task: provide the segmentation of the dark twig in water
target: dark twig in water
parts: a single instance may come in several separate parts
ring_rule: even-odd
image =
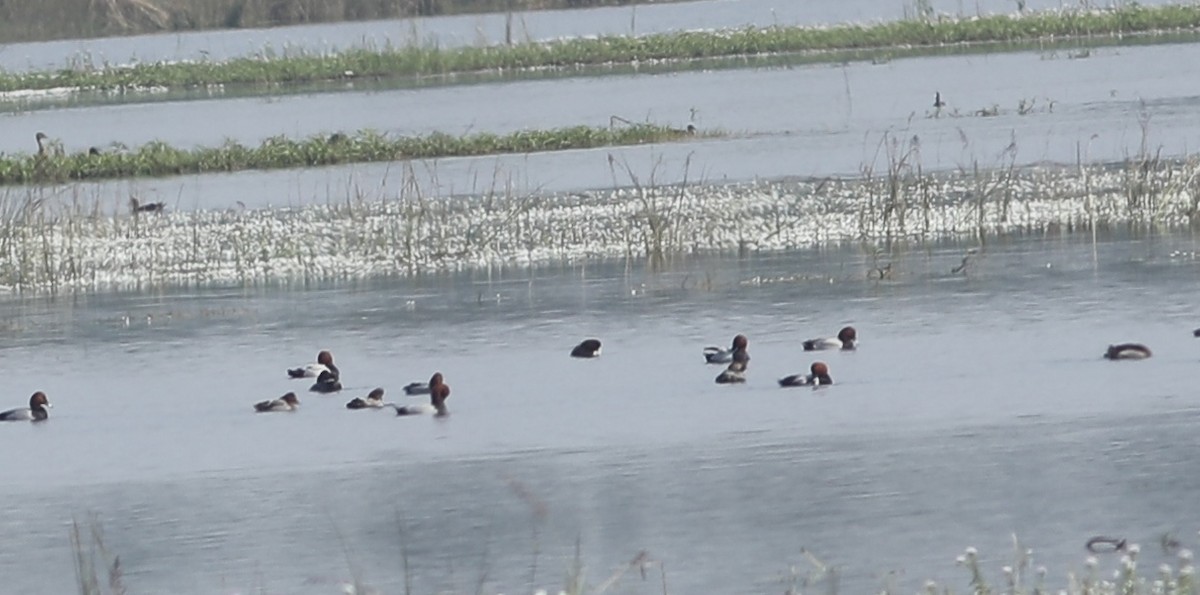
[[[952,275],[961,273],[966,274],[967,270],[971,263],[971,260],[976,251],[975,249],[969,249],[965,255],[964,255],[960,264],[951,270]]]
[[[1124,538],[1118,538],[1102,536],[1097,536],[1088,540],[1085,547],[1089,552],[1096,553],[1106,553],[1121,552],[1125,551],[1127,543]]]
[[[1160,538],[1160,546],[1164,554],[1169,555],[1176,555],[1182,545],[1180,541],[1175,536],[1173,532],[1164,532]]]

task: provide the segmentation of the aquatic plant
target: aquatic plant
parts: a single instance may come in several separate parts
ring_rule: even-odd
[[[13,189],[0,197],[0,289],[24,292],[92,291],[166,286],[288,284],[353,280],[489,267],[518,267],[601,258],[665,258],[703,252],[750,253],[844,243],[915,243],[947,238],[985,240],[988,236],[1016,232],[1050,233],[1127,226],[1185,228],[1195,223],[1200,194],[1200,158],[1177,161],[1163,160],[1145,175],[1156,195],[1148,202],[1134,204],[1127,200],[1125,164],[985,169],[917,174],[915,155],[910,161],[913,175],[714,184],[688,182],[644,184],[582,193],[518,194],[497,183],[493,190],[470,196],[445,194],[434,184],[422,183],[409,168],[400,187],[389,184],[371,192],[357,190],[330,203],[284,208],[178,211],[168,204],[166,213],[131,213],[126,206],[111,213],[80,186],[68,186],[57,196],[51,188]],[[864,276],[884,268],[878,255],[864,263]],[[892,194],[902,198],[907,213],[901,223]],[[888,262],[887,278],[903,274]]]
[[[287,83],[368,80],[382,77],[435,76],[482,72],[556,68],[568,69],[592,65],[639,64],[803,52],[823,52],[872,48],[935,47],[987,43],[1009,44],[1128,36],[1133,34],[1194,33],[1200,26],[1200,4],[1147,6],[1131,3],[1107,10],[1058,10],[967,18],[933,17],[869,24],[848,24],[828,27],[782,26],[714,31],[685,31],[642,36],[610,36],[568,39],[550,42],[451,48],[430,47],[414,44],[349,50],[338,53],[282,52],[264,51],[260,55],[229,60],[118,65],[84,63],[54,72],[0,73],[0,92],[40,89],[64,89],[118,91],[246,85],[272,86]]]
[[[107,586],[107,595],[123,595],[126,591],[123,582],[123,573],[119,556],[111,553],[105,544],[101,524],[93,516],[86,533],[77,519],[73,519],[69,535],[73,555],[76,577],[80,595],[105,595]],[[101,581],[98,570],[102,570],[107,576],[105,581]]]
[[[606,128],[579,126],[546,130],[524,130],[501,135],[486,132],[457,136],[437,132],[422,136],[392,136],[370,131],[351,134],[318,135],[298,140],[280,136],[268,138],[255,148],[231,140],[218,147],[182,149],[160,142],[152,142],[132,150],[117,147],[98,152],[56,153],[8,156],[0,154],[0,184],[46,183],[73,180],[158,176],[264,169],[274,169],[442,157],[554,151],[661,142],[680,139],[691,135],[689,131],[646,123]]]

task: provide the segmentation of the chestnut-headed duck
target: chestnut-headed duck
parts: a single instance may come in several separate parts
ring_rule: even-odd
[[[346,408],[351,409],[382,408],[384,405],[383,399],[384,395],[384,389],[380,388],[376,388],[369,393],[366,398],[357,397],[346,403]]]
[[[319,351],[316,363],[311,363],[304,366],[287,370],[289,378],[306,378],[319,377],[322,372],[328,371],[332,373],[336,379],[340,376],[340,372],[333,362],[333,357],[330,351]]]
[[[313,392],[324,393],[332,393],[342,390],[342,386],[336,374],[327,370],[320,373],[315,383],[308,389]]]
[[[779,379],[778,382],[781,387],[810,386],[814,387],[832,385],[833,381],[829,374],[828,366],[823,362],[814,362],[810,367],[810,374],[806,375],[802,374],[798,374]]]
[[[43,421],[48,419],[48,410],[51,406],[46,396],[43,392],[39,391],[33,394],[30,398],[28,408],[19,408],[6,411],[0,413],[0,421]]]
[[[594,358],[601,355],[601,342],[597,339],[587,339],[575,346],[570,353],[570,357],[581,358]]]
[[[716,383],[721,384],[746,383],[746,375],[747,364],[745,360],[735,359],[728,367],[715,378]]]
[[[812,339],[803,342],[803,350],[808,351],[833,349],[850,350],[854,350],[856,346],[857,337],[855,328],[847,326],[840,330],[836,338],[831,337]]]
[[[740,351],[744,356],[744,361],[748,362],[749,358],[747,350],[748,344],[748,340],[745,335],[739,334],[735,336],[729,349],[724,349],[714,346],[704,347],[703,352],[706,363],[718,364],[734,362],[734,354]]]
[[[384,406],[390,406],[394,408],[398,416],[411,415],[434,414],[438,416],[447,416],[448,412],[445,406],[445,401],[450,394],[450,387],[444,381],[442,374],[438,372],[433,375],[428,384],[428,389],[430,396],[430,403],[399,406],[393,403],[388,403]]]
[[[262,401],[255,404],[254,408],[256,412],[283,412],[294,411],[298,409],[300,404],[298,397],[292,392],[290,392],[277,399]]]
[[[1114,360],[1127,359],[1145,359],[1151,357],[1151,350],[1146,346],[1142,344],[1132,343],[1123,343],[1125,344],[1110,345],[1104,355],[1106,359]]]

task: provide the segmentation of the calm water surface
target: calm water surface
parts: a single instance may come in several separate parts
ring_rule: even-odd
[[[73,60],[89,61],[93,64],[187,60],[220,60],[270,52],[332,51],[357,47],[422,44],[444,47],[504,43],[509,22],[504,13],[329,24],[274,28],[149,35],[114,38],[11,44],[0,51],[0,67],[7,70],[60,69]],[[808,25],[895,20],[913,15],[914,3],[908,0],[705,0],[654,5],[580,10],[514,12],[511,23],[513,41],[543,41],[566,37],[609,35],[640,35],[683,30],[712,29],[748,26]],[[1016,3],[1009,0],[933,0],[927,3],[939,13],[966,16],[1015,12]],[[1078,6],[1079,2],[1060,0],[1026,0],[1027,9],[1033,10]],[[1120,2],[1092,1],[1091,6],[1106,7]],[[1143,5],[1167,4],[1172,0],[1146,0]]]
[[[46,390],[55,406],[49,423],[0,426],[0,447],[12,455],[2,494],[0,565],[25,569],[6,580],[15,593],[63,593],[74,589],[67,529],[72,519],[97,514],[132,592],[217,593],[251,592],[332,593],[355,573],[385,593],[405,592],[401,556],[407,553],[414,592],[521,592],[558,585],[578,542],[593,586],[642,551],[664,564],[671,592],[780,592],[782,577],[804,547],[843,570],[843,592],[876,590],[892,570],[913,590],[929,577],[963,588],[969,578],[951,563],[965,545],[978,546],[997,572],[1015,531],[1059,577],[1082,561],[1082,542],[1095,533],[1119,534],[1151,546],[1168,529],[1193,546],[1196,442],[1200,405],[1192,383],[1200,342],[1192,337],[1200,279],[1194,236],[1119,237],[1032,237],[992,241],[964,276],[949,274],[967,247],[951,244],[897,253],[895,281],[867,281],[865,256],[855,248],[797,252],[766,257],[693,259],[654,274],[635,263],[604,263],[529,271],[498,271],[342,286],[180,291],[35,300],[7,299],[0,307],[8,373],[5,403],[20,405],[34,389]],[[400,386],[437,370],[453,385],[449,419],[398,418],[383,412],[344,410],[343,401],[381,385],[397,400]],[[860,328],[861,348],[855,353],[821,353],[839,384],[821,391],[778,389],[773,380],[811,364],[798,342],[850,323]],[[727,342],[736,331],[749,334],[753,359],[747,386],[715,386],[718,367],[701,364],[700,347]],[[312,395],[282,373],[323,348],[334,351],[348,388],[337,396]],[[1106,362],[1099,357],[1108,342],[1146,341],[1157,354],[1145,362]],[[298,389],[304,404],[296,414],[253,415],[250,404]],[[604,357],[584,362],[565,357],[571,345],[589,335],[604,339]],[[645,582],[631,572],[617,592],[660,593],[661,577],[653,571]]]
[[[864,166],[885,171],[884,134],[901,141],[919,140],[919,158],[926,171],[1048,162],[1118,161],[1137,154],[1142,146],[1166,156],[1187,154],[1200,130],[1200,97],[1188,82],[1200,75],[1200,59],[1179,61],[1177,57],[1200,53],[1200,43],[1097,49],[1086,59],[1070,59],[1066,54],[1033,52],[920,58],[875,65],[865,63],[581,78],[439,88],[109,106],[14,113],[0,119],[0,150],[27,153],[37,130],[49,130],[75,152],[117,141],[134,146],[157,139],[182,147],[219,145],[229,138],[253,145],[277,133],[298,136],[369,127],[392,135],[510,131],[582,124],[607,127],[612,115],[681,126],[693,119],[702,129],[727,131],[730,137],[671,144],[538,154],[431,160],[411,164],[427,192],[476,193],[501,188],[514,193],[592,189],[630,184],[626,167],[644,181],[673,182],[684,179],[714,182],[788,176],[859,175]],[[339,167],[70,185],[61,195],[124,208],[130,193],[167,202],[173,209],[247,207],[337,201],[399,187],[409,165],[386,163]],[[940,117],[933,117],[933,90],[940,90],[950,105]],[[980,117],[975,111],[995,107],[1001,111],[994,117]],[[1028,114],[1017,111],[1022,101],[1033,103]],[[609,155],[620,165],[615,176]]]

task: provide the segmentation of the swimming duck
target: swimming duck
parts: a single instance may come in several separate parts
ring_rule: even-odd
[[[320,373],[315,383],[308,389],[313,392],[326,393],[339,392],[342,388],[338,376],[327,370]]]
[[[39,391],[34,393],[30,398],[28,408],[19,408],[6,411],[0,413],[0,421],[43,421],[49,418],[47,408],[51,407],[46,396],[43,392]]]
[[[134,214],[148,212],[160,213],[164,211],[165,207],[165,202],[158,202],[140,203],[138,198],[131,196],[130,201],[131,210]]]
[[[747,351],[748,341],[745,335],[739,334],[735,336],[729,349],[724,349],[714,346],[704,347],[703,353],[707,363],[712,363],[717,364],[734,362],[734,353],[740,351],[744,354],[746,363],[750,360]]]
[[[380,388],[376,388],[370,392],[366,398],[357,397],[346,403],[346,409],[380,408],[384,407],[383,396],[384,398],[384,389]]]
[[[322,372],[329,371],[336,377],[340,376],[339,371],[333,362],[333,357],[330,351],[319,351],[316,363],[311,363],[299,368],[290,369],[287,371],[289,378],[319,377]]]
[[[810,374],[806,375],[798,374],[779,379],[778,382],[781,387],[810,386],[816,387],[821,386],[832,385],[833,381],[829,374],[828,366],[823,362],[814,362],[810,367]]]
[[[405,394],[410,396],[430,394],[430,388],[428,383],[424,382],[412,382],[403,387]]]
[[[428,383],[430,398],[430,403],[399,406],[389,402],[384,406],[390,406],[394,408],[398,416],[411,415],[433,414],[439,417],[449,415],[444,403],[450,392],[450,387],[444,383],[442,374],[438,372],[433,375]]]
[[[570,354],[571,357],[580,358],[593,358],[601,355],[601,342],[596,339],[588,339],[583,341],[573,348]]]
[[[1145,359],[1151,357],[1151,350],[1146,346],[1142,344],[1132,343],[1124,343],[1126,344],[1109,345],[1104,357],[1111,360],[1128,359]]]
[[[298,409],[300,404],[297,396],[292,391],[277,399],[261,401],[255,404],[254,408],[256,412],[281,412],[294,411]]]
[[[854,328],[850,326],[846,326],[840,330],[836,338],[820,338],[807,340],[803,342],[803,350],[808,351],[832,349],[851,350],[855,349],[857,336]]]
[[[746,383],[746,378],[745,373],[747,368],[747,364],[746,360],[736,359],[728,365],[728,367],[715,378],[715,382],[719,384]]]

